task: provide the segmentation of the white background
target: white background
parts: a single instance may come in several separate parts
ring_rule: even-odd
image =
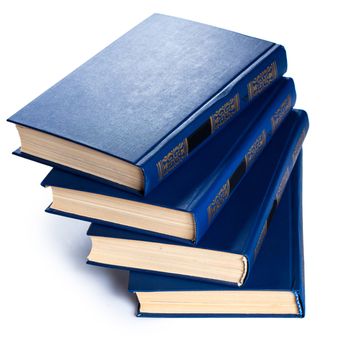
[[[0,1],[0,128],[1,176],[0,321],[0,348],[5,349],[93,349],[151,348],[158,349],[210,349],[223,347],[273,349],[293,349],[305,346],[349,349],[349,245],[350,241],[349,142],[350,128],[349,23],[347,1],[210,1],[47,1]],[[20,145],[13,125],[6,123],[5,119],[129,29],[154,12],[158,12],[182,17],[222,27],[284,44],[287,50],[289,63],[288,75],[295,79],[298,95],[297,107],[308,110],[311,125],[304,149],[304,223],[307,301],[306,319],[141,319],[135,317],[136,303],[133,296],[127,294],[127,273],[88,266],[84,262],[91,246],[85,234],[88,224],[45,214],[44,210],[50,201],[50,193],[38,185],[48,171],[47,167],[12,156],[10,152]]]

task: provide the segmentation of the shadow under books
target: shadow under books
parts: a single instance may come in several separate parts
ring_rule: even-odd
[[[91,246],[91,242],[89,238],[86,234],[89,225],[86,223],[69,219],[55,217],[50,215],[45,222],[46,231],[50,241],[49,244],[53,246],[52,248],[56,253],[64,256],[65,261],[69,261],[70,265],[83,273],[87,273],[93,278],[98,278],[100,282],[107,280],[111,282],[105,285],[115,297],[122,297],[126,299],[134,305],[136,298],[133,293],[128,293],[128,280],[129,272],[110,268],[99,267],[86,264],[86,259],[90,251]]]

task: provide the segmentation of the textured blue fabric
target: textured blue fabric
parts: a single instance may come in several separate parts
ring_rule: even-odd
[[[178,18],[155,14],[117,40],[12,116],[9,121],[43,131],[72,141],[125,160],[141,167],[145,175],[145,194],[159,183],[156,163],[175,146],[207,120],[210,107],[218,108],[227,95],[241,92],[241,111],[248,104],[247,93],[248,79],[252,79],[271,62],[276,62],[277,75],[281,76],[286,70],[286,56],[283,47],[270,42],[250,37],[226,30]]]

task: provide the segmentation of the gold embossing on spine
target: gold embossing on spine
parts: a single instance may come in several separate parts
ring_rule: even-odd
[[[278,204],[279,203],[282,196],[287,183],[289,178],[290,172],[290,170],[288,166],[282,178],[276,194],[276,199]]]
[[[257,256],[259,252],[265,237],[267,232],[267,220],[266,220],[262,229],[260,233],[258,241],[254,251],[254,255],[255,257]]]
[[[229,195],[230,191],[230,186],[229,179],[220,190],[207,208],[208,218],[209,223],[215,215],[222,206],[227,199]]]
[[[160,178],[164,177],[166,175],[174,169],[187,157],[188,153],[188,144],[187,139],[185,139],[175,147],[165,156],[157,164],[158,174]]]
[[[272,132],[275,132],[276,130],[280,125],[288,113],[291,109],[292,105],[291,101],[291,97],[289,94],[286,99],[282,102],[281,106],[279,107],[271,118]]]
[[[251,100],[258,95],[264,90],[276,79],[277,79],[277,65],[275,61],[269,65],[251,81],[249,83],[247,87],[248,87],[248,92],[249,100]]]
[[[245,157],[246,164],[247,168],[256,158],[265,146],[266,142],[266,132],[264,129],[263,131],[258,137],[248,151]]]
[[[211,116],[210,115],[211,131],[212,133],[218,129],[234,116],[239,110],[240,106],[239,94],[237,94],[228,101],[221,107]]]
[[[296,161],[302,146],[304,140],[306,136],[306,128],[304,128],[304,129],[298,140],[292,155],[293,161],[293,165],[294,165]]]

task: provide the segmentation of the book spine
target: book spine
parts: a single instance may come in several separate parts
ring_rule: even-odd
[[[242,138],[238,149],[234,149],[221,163],[213,175],[211,183],[196,200],[193,206],[193,210],[196,226],[196,236],[195,243],[199,242],[202,237],[225,205],[239,183],[271,139],[273,135],[295,104],[296,96],[294,83],[292,79],[288,79],[278,92],[273,96],[272,100],[262,112],[261,114]]]
[[[276,167],[275,175],[270,184],[269,192],[270,194],[265,197],[265,201],[261,205],[261,211],[257,213],[257,218],[255,230],[256,234],[253,238],[248,241],[245,250],[245,255],[248,261],[248,272],[246,279],[248,278],[251,269],[260,250],[265,237],[267,233],[275,212],[281,200],[284,190],[299,156],[308,128],[308,118],[306,113],[302,111],[301,115],[297,117],[301,119],[299,120],[292,135],[285,142],[285,149],[281,158]]]
[[[241,112],[258,96],[282,76],[287,71],[287,61],[285,49],[279,45],[274,45],[251,65],[245,69],[242,73],[229,83],[219,92],[208,101],[200,107],[179,126],[165,137],[161,142],[143,156],[137,163],[144,173],[144,194],[146,195],[185,161],[186,161],[214,135]]]
[[[297,232],[298,234],[291,236],[292,244],[292,248],[294,252],[297,252],[297,254],[293,254],[293,258],[294,256],[292,267],[293,285],[292,287],[295,295],[300,317],[305,317],[305,294],[304,285],[305,287],[304,278],[304,260],[303,237],[303,227],[302,204],[302,150],[301,150],[295,166],[293,172],[297,173],[293,180],[294,181],[298,181],[298,185],[294,187],[299,189],[295,195],[296,199],[294,200],[298,203],[293,203],[292,207],[297,209],[294,214],[298,219],[294,225],[298,227],[292,227],[292,232]]]

